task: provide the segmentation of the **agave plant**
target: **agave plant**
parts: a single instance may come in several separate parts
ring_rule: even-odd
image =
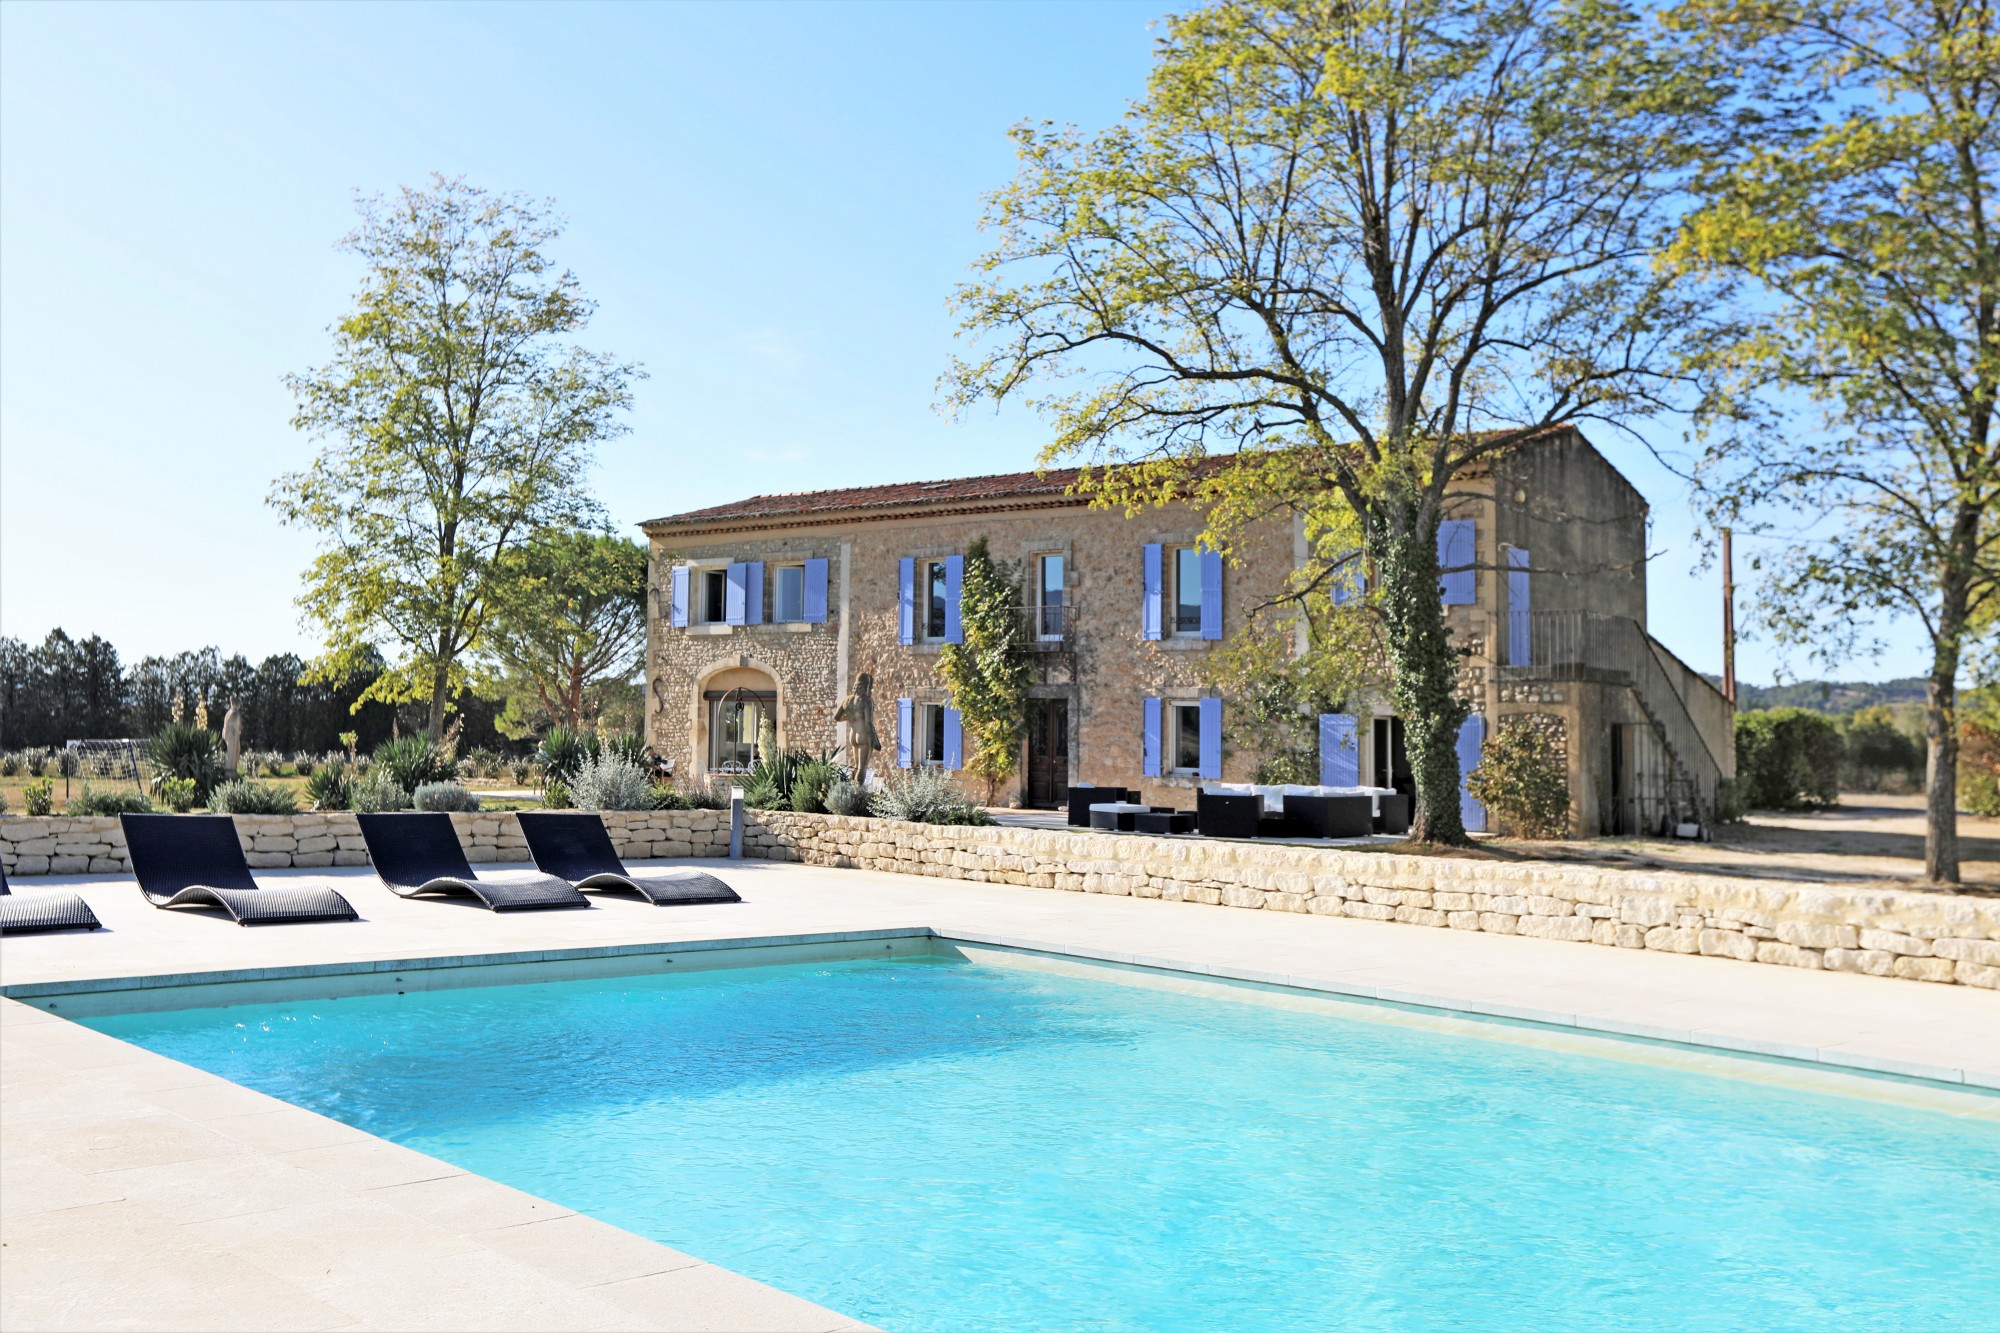
[[[449,781],[456,777],[456,763],[425,736],[412,735],[386,741],[375,749],[373,756],[375,770],[384,772],[406,793],[426,784]]]
[[[586,733],[559,726],[552,727],[544,737],[536,756],[543,770],[545,781],[569,784],[586,756],[593,758],[599,753],[596,738]]]
[[[224,776],[220,739],[214,732],[187,722],[170,722],[147,743],[147,757],[154,770],[154,790],[159,792],[161,781],[168,776],[195,782],[197,800],[205,802]]]

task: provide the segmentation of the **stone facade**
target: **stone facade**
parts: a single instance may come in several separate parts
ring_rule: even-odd
[[[712,760],[709,716],[718,696],[735,688],[775,695],[779,744],[817,752],[844,749],[847,737],[832,716],[864,671],[872,674],[885,764],[898,762],[898,702],[947,703],[934,642],[899,643],[899,563],[960,555],[978,538],[1002,561],[1063,556],[1066,634],[1037,653],[1033,694],[1066,707],[1066,781],[1138,788],[1148,803],[1188,808],[1198,777],[1143,772],[1144,699],[1184,703],[1212,693],[1199,669],[1214,640],[1143,630],[1143,549],[1192,546],[1205,524],[1198,507],[1169,504],[1137,515],[1092,508],[1056,472],[765,497],[647,522],[653,560],[646,721],[649,743],[684,775],[702,777]],[[1711,810],[1719,781],[1733,775],[1733,713],[1714,688],[1645,635],[1645,499],[1578,433],[1560,431],[1469,473],[1447,505],[1449,518],[1471,522],[1472,601],[1446,608],[1455,647],[1465,656],[1458,689],[1490,733],[1516,712],[1556,716],[1566,737],[1575,833],[1659,831],[1683,797]],[[671,587],[677,567],[691,580],[732,564],[806,561],[827,561],[827,606],[818,624],[671,624]],[[1248,531],[1223,570],[1222,631],[1227,639],[1283,590],[1307,551],[1302,526],[1277,517]],[[1362,781],[1412,789],[1394,757],[1389,702],[1378,698],[1356,703]],[[1216,779],[1254,780],[1262,757],[1228,748]],[[1000,804],[1056,804],[1056,792],[1033,793],[1028,762]],[[1510,570],[1524,560],[1529,602],[1517,603]]]
[[[999,827],[953,827],[775,811],[748,811],[745,856],[828,866],[1262,910],[1305,913],[1729,958],[1743,961],[2000,989],[2000,900],[1901,890],[1347,851],[1271,844]],[[122,834],[115,818],[0,818],[0,856],[10,877],[59,873],[130,873]],[[256,867],[364,865],[368,862],[354,818],[345,814],[234,817],[248,860]],[[602,816],[623,858],[726,857],[727,811],[615,812]],[[469,860],[480,864],[528,861],[516,822],[505,814],[452,815]]]

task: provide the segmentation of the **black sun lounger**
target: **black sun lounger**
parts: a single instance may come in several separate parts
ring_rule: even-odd
[[[742,902],[739,894],[718,878],[693,868],[676,868],[636,877],[628,873],[620,860],[600,816],[593,813],[522,812],[516,816],[538,869],[584,889],[633,890],[655,905],[688,905]]]
[[[103,927],[81,895],[65,890],[40,890],[24,895],[13,895],[7,882],[4,869],[0,866],[0,934],[76,929],[95,931]]]
[[[252,877],[232,820],[228,815],[124,814],[120,817],[135,877],[145,898],[158,908],[212,904],[222,907],[240,925],[321,920],[358,920],[358,913],[341,894],[321,886],[260,887]]]
[[[398,895],[406,898],[424,894],[471,895],[493,911],[590,906],[588,900],[571,884],[548,876],[520,883],[479,880],[468,863],[449,816],[439,811],[356,815],[371,861],[383,883]]]

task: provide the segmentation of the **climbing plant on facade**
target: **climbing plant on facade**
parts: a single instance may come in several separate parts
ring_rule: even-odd
[[[962,643],[945,644],[937,662],[960,716],[967,771],[984,782],[987,802],[993,801],[998,786],[1016,773],[1025,734],[1027,701],[1029,697],[1031,646],[1023,610],[1020,570],[1014,563],[994,561],[984,537],[973,542],[965,553],[960,604]]]

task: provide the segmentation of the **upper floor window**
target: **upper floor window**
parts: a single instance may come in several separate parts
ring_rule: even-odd
[[[1036,599],[1034,609],[1037,637],[1046,640],[1062,639],[1066,632],[1065,582],[1066,560],[1062,554],[1047,554],[1037,557]]]
[[[922,562],[923,614],[923,637],[932,640],[944,640],[947,634],[947,608],[949,601],[949,574],[947,561],[941,559]]]
[[[727,571],[722,567],[698,570],[700,588],[697,617],[698,623],[722,624],[727,622]]]
[[[772,572],[773,594],[773,621],[783,623],[795,623],[806,621],[806,571],[803,564],[776,566]]]
[[[1200,635],[1203,630],[1203,580],[1204,576],[1202,552],[1196,547],[1176,548],[1173,554],[1172,624],[1174,633],[1181,635]]]

